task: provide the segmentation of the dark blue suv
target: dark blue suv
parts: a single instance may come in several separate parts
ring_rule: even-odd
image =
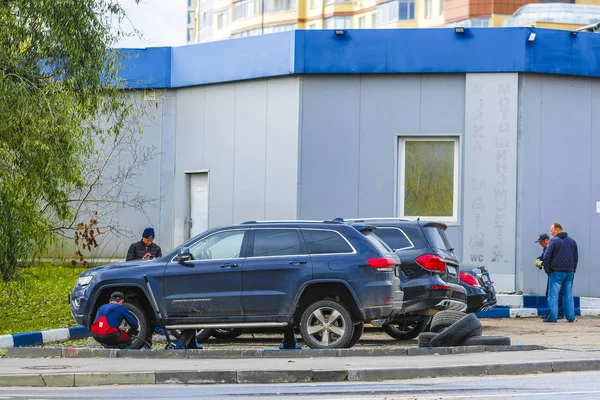
[[[130,348],[140,348],[149,340],[158,321],[148,292],[153,292],[164,320],[164,326],[170,330],[189,333],[206,328],[298,327],[304,342],[311,348],[345,348],[353,346],[361,336],[365,320],[393,318],[402,308],[403,293],[400,287],[398,258],[385,243],[373,233],[374,227],[362,224],[349,224],[337,221],[250,221],[242,224],[212,229],[197,236],[162,258],[149,261],[138,260],[86,270],[80,276],[70,297],[71,312],[77,322],[89,327],[98,308],[108,301],[111,292],[118,290],[125,294],[125,304],[140,322],[139,339],[134,340]],[[143,279],[148,278],[150,290]]]

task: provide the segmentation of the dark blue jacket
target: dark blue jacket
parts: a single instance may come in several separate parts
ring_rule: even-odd
[[[578,259],[578,250],[576,242],[565,232],[561,232],[551,239],[547,247],[542,260],[545,271],[549,274],[555,271],[570,272],[575,272],[577,267]]]
[[[131,312],[124,306],[117,303],[111,302],[100,307],[96,315],[95,320],[96,320],[102,315],[106,316],[107,321],[111,327],[115,328],[119,328],[122,320],[125,319],[131,328],[138,331],[138,325],[137,321]]]

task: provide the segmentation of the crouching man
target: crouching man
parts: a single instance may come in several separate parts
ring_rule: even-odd
[[[123,293],[119,292],[113,292],[110,297],[110,302],[100,307],[96,315],[95,320],[91,327],[91,329],[94,339],[106,347],[117,348],[126,348],[131,345],[132,339],[130,334],[135,335],[139,329],[137,321],[133,314],[123,305],[124,297]],[[123,318],[127,322],[131,329],[129,334],[119,328]]]

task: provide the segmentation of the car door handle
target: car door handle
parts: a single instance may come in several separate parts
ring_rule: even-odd
[[[294,265],[306,264],[307,262],[308,261],[304,261],[294,260],[295,261],[290,261],[289,264]]]
[[[221,265],[221,268],[234,268],[238,267],[238,264],[225,264]]]

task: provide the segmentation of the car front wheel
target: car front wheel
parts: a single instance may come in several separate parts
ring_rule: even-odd
[[[334,348],[343,348],[347,346],[353,338],[354,330],[354,324],[350,315],[346,307],[342,304],[333,300],[321,300],[312,304],[304,310],[301,318],[300,329],[302,338],[307,345],[311,348],[323,349]]]

